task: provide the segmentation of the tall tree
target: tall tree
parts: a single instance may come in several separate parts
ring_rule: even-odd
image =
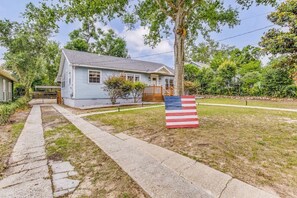
[[[220,31],[220,25],[228,25],[232,27],[238,23],[237,16],[238,15],[237,11],[230,7],[226,8],[222,1],[218,0],[142,0],[136,6],[136,11],[137,15],[141,21],[141,25],[149,27],[149,33],[146,37],[146,41],[148,44],[155,45],[160,42],[162,37],[170,35],[171,27],[174,26],[173,31],[175,40],[174,45],[175,71],[175,94],[179,95],[183,94],[183,81],[184,67],[185,45],[197,40],[198,33],[206,37],[210,31]],[[236,2],[244,8],[249,8],[254,1],[258,4],[264,4],[275,3],[275,0],[236,0]]]
[[[4,55],[5,63],[6,67],[13,70],[17,75],[21,84],[24,85],[26,92],[26,96],[29,96],[29,93],[32,83],[44,65],[44,58],[46,55],[46,47],[49,42],[49,38],[53,32],[57,30],[57,26],[55,23],[56,19],[55,18],[56,16],[54,10],[50,9],[43,2],[38,8],[31,3],[26,5],[26,9],[23,15],[24,19],[23,23],[12,22],[8,20],[0,20],[0,45],[6,48],[7,50]]]

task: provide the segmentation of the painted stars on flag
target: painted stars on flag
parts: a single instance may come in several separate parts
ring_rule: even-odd
[[[166,122],[166,128],[195,128],[199,126],[198,116],[197,114],[195,96],[165,96],[165,100]]]

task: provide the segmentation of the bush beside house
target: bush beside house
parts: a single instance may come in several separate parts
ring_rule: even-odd
[[[8,103],[0,104],[0,125],[7,123],[10,117],[17,109],[21,109],[27,106],[29,99],[25,97],[22,97],[13,102]]]
[[[127,80],[121,76],[111,76],[105,81],[104,82],[104,86],[105,84],[104,90],[107,91],[109,96],[112,103],[112,104],[116,104],[117,99],[121,98],[123,99],[128,99],[131,94],[134,100],[134,103],[138,102],[139,98],[140,98],[145,87],[145,84],[141,82],[134,82]]]

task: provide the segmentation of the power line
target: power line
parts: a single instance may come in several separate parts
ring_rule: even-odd
[[[155,54],[146,55],[135,57],[132,58],[139,58],[152,56],[157,55],[165,54],[175,52],[173,51],[166,51],[168,52],[155,53]]]
[[[248,34],[262,30],[275,26],[276,25],[268,25],[270,26],[266,26],[262,28],[260,28],[250,31],[236,35],[228,37],[223,39],[217,40],[219,42],[227,40],[238,37]]]

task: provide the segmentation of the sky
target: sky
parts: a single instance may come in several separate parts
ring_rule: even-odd
[[[173,51],[173,45],[174,41],[173,37],[162,40],[160,44],[154,48],[152,48],[144,44],[144,40],[143,36],[149,31],[145,27],[137,26],[133,30],[129,30],[117,19],[105,25],[97,24],[104,30],[111,28],[120,36],[126,40],[129,54],[132,58],[142,60],[162,63],[173,68],[174,62],[173,57],[173,53],[163,53]],[[253,6],[248,10],[242,10],[238,7],[239,13],[239,19],[241,19],[241,24],[231,29],[228,27],[222,27],[222,31],[219,33],[211,33],[211,38],[217,41],[257,29],[272,25],[272,23],[266,19],[267,14],[275,10],[276,9],[269,6]],[[39,0],[0,0],[0,20],[7,19],[14,21],[22,21],[21,14],[25,9],[26,4],[30,2],[37,4]],[[256,46],[261,39],[261,37],[269,28],[266,29],[223,41],[221,43],[241,48],[247,45],[252,45]],[[70,40],[68,34],[75,29],[79,29],[80,25],[79,21],[72,24],[59,23],[60,29],[58,34],[54,35],[53,39],[59,42],[61,47]],[[0,46],[0,64],[3,63],[3,53],[7,50]],[[225,0],[224,3],[233,7],[236,7],[233,0]],[[267,57],[263,59],[264,64],[268,61]],[[158,54],[160,55],[148,56],[146,55]],[[199,41],[202,41],[202,38],[198,38]],[[148,57],[141,57],[146,56]]]

